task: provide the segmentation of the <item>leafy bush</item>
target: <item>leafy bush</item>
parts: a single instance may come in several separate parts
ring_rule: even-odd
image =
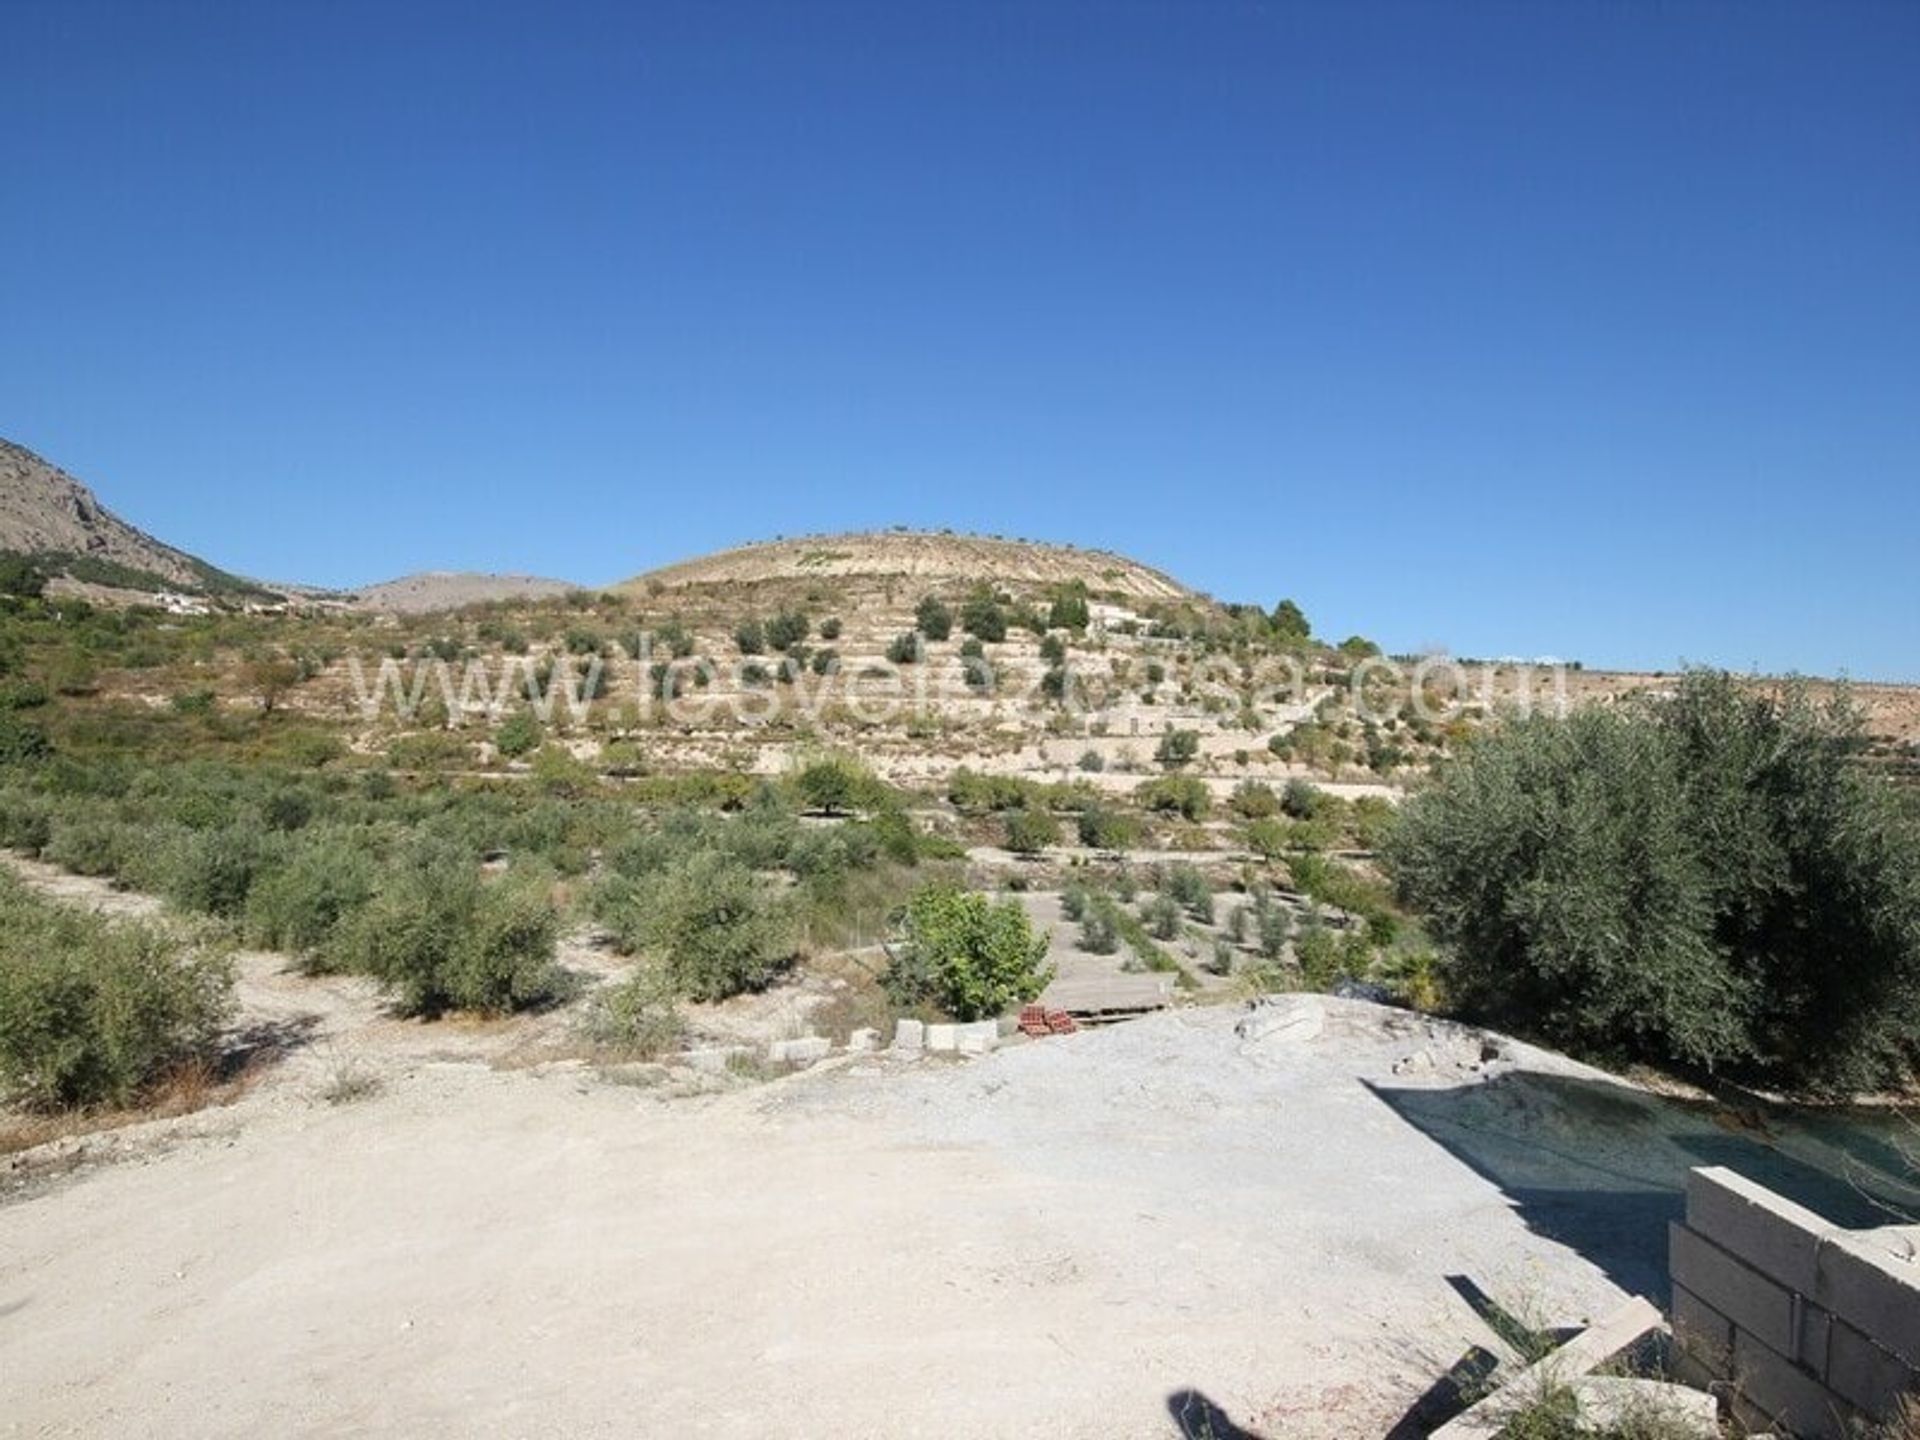
[[[921,655],[921,638],[917,632],[909,631],[898,635],[888,645],[885,654],[888,661],[897,665],[911,664],[917,662]]]
[[[1308,782],[1296,777],[1287,781],[1280,800],[1280,808],[1289,817],[1297,820],[1310,821],[1320,816],[1327,806],[1330,797],[1322,790]]]
[[[1060,826],[1053,816],[1045,810],[1022,807],[1005,813],[1005,846],[1012,853],[1022,855],[1037,855],[1050,845],[1058,843],[1060,836]]]
[[[786,652],[806,639],[811,629],[810,621],[804,612],[796,610],[787,610],[776,614],[764,627],[765,642],[775,651]]]
[[[825,618],[818,627],[818,633],[822,639],[830,642],[839,639],[842,633],[843,625],[841,620],[838,616]]]
[[[1189,820],[1197,821],[1205,817],[1210,809],[1211,799],[1205,782],[1194,776],[1166,776],[1142,783],[1135,791],[1135,798],[1145,807],[1156,812],[1178,814]]]
[[[761,622],[756,619],[750,619],[741,623],[734,632],[734,639],[739,652],[744,656],[763,654],[766,644],[766,634]]]
[[[1199,754],[1199,735],[1195,730],[1171,730],[1163,735],[1155,752],[1155,761],[1170,768],[1178,767],[1192,762]]]
[[[110,918],[36,897],[11,876],[0,875],[0,1088],[11,1101],[37,1108],[128,1103],[172,1066],[208,1049],[230,1010],[231,966],[225,957],[182,941],[154,925]]]
[[[530,710],[523,709],[517,711],[502,723],[495,735],[495,746],[500,755],[507,758],[517,758],[539,749],[545,738],[544,728],[536,715]]]
[[[1091,803],[1079,813],[1077,824],[1078,836],[1083,845],[1100,850],[1125,850],[1137,844],[1140,837],[1140,825],[1134,818],[1108,806]]]
[[[1075,581],[1058,588],[1053,595],[1046,623],[1050,628],[1080,631],[1086,629],[1090,621],[1087,587],[1084,582]]]
[[[904,922],[905,940],[885,980],[892,996],[903,1005],[929,1001],[964,1022],[998,1015],[1012,1005],[1034,999],[1052,978],[1052,968],[1044,964],[1048,946],[1045,935],[1037,935],[1018,900],[990,901],[985,895],[936,884],[922,887],[910,900]]]
[[[676,993],[706,1002],[767,986],[794,959],[789,909],[746,864],[717,851],[703,849],[674,858],[655,874],[637,881],[617,874],[603,884],[596,901],[599,916],[612,927],[622,948],[630,953],[651,952],[661,960]]]
[[[929,595],[920,600],[915,612],[916,628],[929,641],[945,641],[950,637],[953,621],[951,611],[936,597]]]
[[[44,729],[33,722],[23,718],[14,709],[0,711],[0,766],[17,765],[42,760],[52,753],[52,746]]]
[[[986,643],[997,643],[1005,640],[1007,630],[1007,620],[1005,612],[997,598],[990,590],[981,589],[971,593],[963,606],[961,616],[963,630]]]
[[[1450,947],[1445,985],[1466,1008],[1581,1050],[1735,1071],[1797,1090],[1834,1093],[1906,1084],[1920,1040],[1920,831],[1899,813],[1889,788],[1854,764],[1859,721],[1844,709],[1817,710],[1798,689],[1763,695],[1718,673],[1689,672],[1671,697],[1638,707],[1517,720],[1473,742],[1405,807],[1385,852],[1403,895],[1425,913],[1432,933]]]
[[[292,953],[309,969],[326,968],[327,949],[340,923],[370,901],[376,889],[378,866],[364,843],[350,831],[314,831],[303,837],[284,865],[261,876],[248,893],[246,912],[248,932],[258,944]]]
[[[1214,910],[1213,891],[1202,873],[1193,865],[1182,862],[1167,866],[1163,882],[1165,892],[1194,919],[1208,924],[1212,923]]]
[[[793,778],[793,790],[800,803],[807,808],[833,815],[869,808],[879,803],[885,794],[885,787],[868,767],[851,756],[829,755],[809,761]]]
[[[679,1049],[686,1033],[686,1023],[676,1008],[672,981],[663,969],[642,964],[628,978],[598,991],[588,1012],[586,1027],[591,1040],[625,1058],[652,1061]]]
[[[1151,935],[1157,940],[1168,941],[1178,938],[1182,931],[1181,907],[1174,897],[1164,892],[1150,898],[1142,908],[1142,919]]]
[[[1081,919],[1078,940],[1079,947],[1090,954],[1107,955],[1115,953],[1119,947],[1119,938],[1112,914],[1105,906],[1089,906]]]
[[[166,897],[185,910],[222,917],[237,917],[244,911],[253,881],[277,860],[279,848],[274,838],[263,829],[250,824],[234,823],[183,833],[160,863],[161,884]]]
[[[1279,812],[1280,802],[1271,787],[1260,781],[1249,780],[1241,782],[1235,789],[1230,800],[1231,807],[1236,814],[1247,820],[1258,820],[1272,817]]]
[[[485,881],[468,858],[450,850],[425,849],[396,868],[370,902],[353,912],[339,928],[331,958],[339,968],[369,975],[394,990],[406,1012],[432,1016],[451,1010],[501,1013],[545,1002],[559,993],[561,976],[554,964],[559,919],[540,881],[511,875],[496,881]]]

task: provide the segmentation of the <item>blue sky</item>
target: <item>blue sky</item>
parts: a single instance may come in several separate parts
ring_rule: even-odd
[[[1905,3],[1245,3],[291,4],[13,0],[4,9],[10,117],[0,136],[0,431],[74,471],[132,520],[233,570],[345,586],[425,567],[533,571],[600,583],[716,546],[785,533],[910,523],[1064,540],[1129,551],[1227,599],[1299,598],[1321,629],[1470,654],[1558,654],[1616,666],[1704,662],[1920,681],[1920,5]]]

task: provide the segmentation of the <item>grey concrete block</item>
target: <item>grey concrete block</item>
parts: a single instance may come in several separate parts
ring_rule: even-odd
[[[1714,1378],[1725,1379],[1731,1374],[1733,1335],[1733,1323],[1680,1284],[1673,1286],[1671,1321],[1677,1346]]]
[[[1788,1355],[1796,1349],[1797,1328],[1793,1294],[1676,1221],[1670,1228],[1670,1267],[1672,1279],[1744,1331],[1748,1331],[1777,1354]]]
[[[925,1026],[925,1043],[928,1050],[936,1052],[950,1053],[958,1050],[958,1026],[950,1023],[936,1023]]]
[[[1830,1314],[1808,1300],[1802,1299],[1799,1308],[1796,1347],[1791,1357],[1803,1368],[1817,1376],[1824,1377],[1826,1372],[1831,1326]]]
[[[716,1047],[685,1052],[681,1058],[691,1067],[704,1073],[724,1073],[733,1055],[751,1053],[742,1047]]]
[[[892,1043],[894,1048],[899,1050],[918,1051],[924,1047],[924,1024],[918,1020],[902,1019],[896,1022],[895,1036]]]
[[[984,1054],[997,1046],[999,1040],[998,1021],[986,1020],[955,1026],[956,1049],[965,1054]]]
[[[870,1053],[878,1048],[879,1040],[879,1031],[870,1027],[853,1030],[849,1035],[847,1045],[848,1052],[853,1054]]]
[[[792,1039],[775,1041],[768,1046],[768,1059],[776,1063],[811,1064],[826,1057],[831,1051],[831,1042],[824,1037],[810,1036]]]
[[[1741,1175],[1719,1166],[1691,1170],[1686,1185],[1686,1226],[1789,1289],[1810,1295],[1815,1283],[1820,1240],[1836,1229],[1816,1214],[1781,1197]]]
[[[1848,1429],[1859,1417],[1855,1410],[1777,1352],[1737,1328],[1735,1338],[1732,1394],[1737,1415],[1752,1428],[1776,1427],[1803,1440],[1848,1440]]]
[[[1832,1325],[1826,1383],[1828,1388],[1876,1418],[1889,1417],[1900,1396],[1914,1389],[1916,1369],[1845,1322],[1836,1319]]]
[[[1817,1280],[1812,1299],[1834,1315],[1910,1364],[1920,1365],[1920,1267],[1899,1259],[1869,1237],[1839,1231],[1822,1243]]]

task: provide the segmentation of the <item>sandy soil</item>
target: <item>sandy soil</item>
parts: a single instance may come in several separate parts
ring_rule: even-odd
[[[1024,1046],[967,1065],[866,1061],[712,1098],[666,1102],[565,1066],[515,1072],[473,1063],[421,1062],[404,1082],[358,1105],[328,1106],[283,1085],[246,1106],[202,1116],[144,1162],[93,1170],[0,1210],[0,1433],[225,1434],[460,1431],[469,1434],[1166,1435],[1169,1398],[1198,1390],[1238,1422],[1274,1436],[1380,1434],[1468,1344],[1493,1339],[1445,1277],[1458,1274],[1572,1320],[1604,1308],[1619,1292],[1597,1265],[1523,1224],[1497,1188],[1404,1122],[1362,1080],[1385,1080],[1425,1033],[1340,1018],[1319,1038],[1239,1039],[1232,1011],[1213,1009]],[[1476,1045],[1460,1042],[1444,1076],[1457,1084]]]

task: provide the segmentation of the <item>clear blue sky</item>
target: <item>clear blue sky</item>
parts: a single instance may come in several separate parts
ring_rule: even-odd
[[[1920,3],[1596,3],[1029,3],[403,4],[5,0],[7,121],[0,133],[0,430],[79,474],[126,517],[233,570],[345,586],[424,567],[537,571],[596,583],[747,538],[836,528],[946,525],[1123,549],[1228,599],[1299,598],[1321,629],[1470,654],[1553,653],[1624,666],[1694,661],[1920,680]]]

